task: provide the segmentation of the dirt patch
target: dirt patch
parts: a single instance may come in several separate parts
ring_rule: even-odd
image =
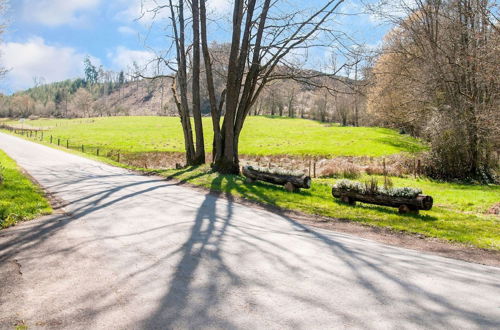
[[[215,196],[224,198],[238,203],[244,205],[255,207],[278,214],[289,219],[305,225],[345,233],[367,239],[394,246],[431,253],[445,257],[491,266],[500,267],[500,251],[483,249],[459,243],[452,242],[419,234],[408,233],[387,228],[375,227],[359,223],[344,219],[305,214],[305,213],[283,209],[275,206],[264,204],[228,194],[215,191],[189,183],[183,182],[173,178],[166,179],[202,192],[208,192]]]

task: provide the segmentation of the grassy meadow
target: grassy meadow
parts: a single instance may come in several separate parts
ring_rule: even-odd
[[[0,150],[0,174],[3,179],[0,185],[0,228],[5,228],[13,225],[20,221],[29,220],[41,215],[51,213],[52,210],[48,202],[44,197],[42,192],[39,187],[32,183],[28,178],[23,175],[15,162],[7,156],[4,152]]]
[[[258,116],[260,117],[249,117],[242,132],[240,143],[240,153],[246,155],[309,155],[332,156],[371,156],[375,157],[395,154],[403,152],[416,152],[424,150],[425,146],[417,140],[389,129],[368,127],[344,127],[334,126],[310,120]],[[152,152],[157,151],[184,152],[184,144],[181,126],[178,117],[105,117],[86,119],[55,119],[8,123],[17,127],[46,129],[45,137],[52,135],[63,140],[69,139],[71,144],[122,150],[129,152]],[[207,153],[212,150],[211,118],[203,118],[204,131]]]

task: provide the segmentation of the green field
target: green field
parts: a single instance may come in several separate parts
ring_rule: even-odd
[[[249,117],[243,130],[240,143],[240,153],[247,155],[312,155],[335,156],[381,156],[395,154],[402,152],[417,152],[425,149],[421,142],[408,136],[399,134],[393,130],[383,128],[361,127],[346,127],[332,126],[311,120],[267,117]],[[174,117],[104,117],[106,118],[38,120],[21,122],[9,122],[19,127],[43,128],[48,130],[44,136],[52,135],[63,140],[69,139],[72,144],[115,149],[131,152],[165,151],[180,152],[184,151],[184,142],[179,119]],[[210,118],[204,118],[206,152],[211,151],[212,137]]]
[[[51,208],[48,202],[44,197],[42,191],[27,178],[23,175],[15,162],[7,156],[4,152],[0,150],[0,172],[3,178],[3,182],[0,186],[0,228],[5,228],[13,225],[19,221],[29,220],[41,215],[51,213]]]
[[[298,193],[288,193],[281,187],[259,182],[251,184],[245,183],[243,176],[221,175],[211,172],[208,166],[183,170],[169,170],[162,174],[172,176],[180,180],[203,186],[212,190],[225,192],[233,195],[276,206],[281,208],[301,211],[305,213],[349,220],[366,224],[372,226],[384,227],[407,232],[416,233],[488,249],[500,250],[500,218],[496,215],[488,215],[484,212],[494,204],[499,202],[500,186],[496,185],[489,186],[434,182],[429,180],[392,178],[394,186],[411,186],[421,188],[425,194],[433,195],[434,201],[434,207],[429,211],[423,211],[418,215],[399,215],[398,209],[360,203],[355,206],[351,206],[343,204],[334,199],[331,194],[331,186],[337,181],[333,179],[315,179],[310,190],[302,190]]]

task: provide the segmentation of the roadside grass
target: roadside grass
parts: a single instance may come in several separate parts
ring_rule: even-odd
[[[368,156],[377,157],[406,152],[414,153],[427,149],[420,141],[390,129],[367,127],[344,127],[328,125],[313,120],[258,116],[248,118],[240,140],[240,153],[244,155],[300,155],[337,156]],[[184,152],[183,136],[179,119],[175,117],[142,117],[112,117],[77,119],[45,119],[22,122],[10,121],[8,124],[26,128],[46,128],[45,139],[50,135],[64,140],[69,139],[73,145],[83,145],[93,148],[97,147],[122,150],[129,152],[152,152],[156,151],[175,152]],[[205,129],[206,152],[210,152],[212,148],[211,118],[202,118]]]
[[[355,206],[344,205],[332,197],[330,186],[337,180],[331,179],[315,179],[310,190],[302,190],[298,193],[288,193],[282,187],[260,182],[249,184],[245,182],[244,177],[232,175],[222,175],[210,171],[209,165],[178,170],[161,171],[161,175],[167,176],[216,191],[226,193],[284,209],[300,211],[308,214],[325,216],[353,221],[372,226],[381,227],[438,238],[486,249],[500,250],[500,217],[481,213],[491,204],[497,201],[500,194],[500,185],[486,186],[434,182],[429,180],[419,180],[392,178],[396,186],[404,185],[422,188],[425,193],[433,196],[436,205],[429,211],[422,211],[419,215],[409,214],[400,215],[395,208],[359,203]]]
[[[52,210],[48,201],[44,198],[43,193],[38,186],[33,183],[25,176],[21,172],[17,164],[2,151],[0,149],[0,172],[3,177],[3,183],[0,184],[0,228],[6,228],[15,224],[20,221],[30,220],[41,215],[50,214]]]

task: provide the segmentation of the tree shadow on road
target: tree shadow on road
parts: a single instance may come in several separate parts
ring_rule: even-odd
[[[306,307],[298,318],[309,319],[315,316],[304,316],[310,310],[319,309],[341,319],[349,324],[364,327],[373,326],[368,319],[357,312],[370,307],[361,299],[357,310],[343,310],[325,300],[309,296],[308,292],[290,291],[270,285],[265,278],[241,276],[241,272],[225,263],[225,256],[235,252],[224,249],[223,241],[235,237],[251,251],[259,253],[263,263],[271,263],[284,272],[285,277],[296,272],[298,278],[306,271],[332,278],[332,287],[324,290],[334,289],[335,281],[340,280],[360,286],[379,305],[385,305],[389,311],[395,306],[412,306],[413,313],[386,316],[395,324],[410,324],[421,327],[440,328],[449,326],[452,319],[459,319],[467,324],[495,327],[495,322],[481,313],[460,305],[446,297],[413,283],[411,279],[398,274],[407,273],[410,267],[416,273],[429,262],[425,256],[419,257],[416,253],[400,262],[401,249],[385,247],[389,252],[385,255],[373,253],[366,249],[357,249],[358,243],[351,244],[335,239],[335,235],[331,235],[304,225],[281,213],[271,221],[287,222],[291,230],[278,233],[294,239],[298,236],[308,241],[313,240],[323,246],[323,253],[336,259],[347,268],[352,276],[346,277],[332,272],[327,266],[305,256],[292,247],[256,233],[279,232],[259,220],[243,225],[234,221],[236,205],[231,194],[232,188],[241,195],[250,192],[267,202],[272,203],[264,194],[250,185],[245,188],[251,191],[244,191],[239,185],[229,182],[226,186],[233,187],[222,194],[223,181],[235,178],[218,175],[212,182],[211,189],[198,209],[189,237],[182,247],[180,259],[176,265],[173,278],[167,282],[168,288],[158,307],[143,323],[145,328],[205,327],[228,328],[238,327],[228,319],[217,316],[217,310],[226,308],[224,298],[239,287],[243,292],[249,287],[256,286],[266,290],[268,296],[285,296],[289,301],[291,309],[297,302]],[[441,271],[458,267],[444,258],[436,262],[438,266],[425,271],[432,276],[442,276]],[[388,301],[387,285],[402,293],[392,301]],[[226,214],[218,214],[216,205],[222,199],[227,205]],[[208,272],[207,279],[200,288],[197,278],[202,270]],[[476,283],[498,288],[490,278],[485,280],[475,279]],[[465,274],[456,277],[466,285],[470,284],[470,277]],[[287,324],[299,327],[309,325],[287,320]],[[227,234],[229,228],[233,233]],[[384,283],[380,284],[380,277]]]
[[[498,324],[480,312],[451,300],[448,296],[416,284],[411,277],[422,269],[430,276],[441,279],[445,271],[454,270],[454,279],[466,287],[473,283],[491,287],[491,293],[499,290],[498,282],[494,280],[494,274],[485,274],[483,278],[471,278],[469,271],[460,269],[456,263],[444,258],[433,259],[417,253],[403,254],[399,248],[381,247],[374,243],[373,250],[361,246],[358,239],[308,227],[277,210],[272,214],[260,209],[245,207],[235,202],[230,191],[219,193],[227,177],[217,176],[211,183],[211,192],[184,208],[193,208],[195,212],[185,241],[175,243],[175,250],[155,251],[157,258],[150,260],[142,260],[141,269],[128,269],[116,279],[113,288],[100,287],[98,291],[89,291],[86,296],[74,296],[74,304],[80,304],[98,299],[107,303],[83,312],[98,321],[100,315],[115,307],[113,298],[114,288],[131,286],[138,292],[144,282],[133,282],[139,277],[159,284],[164,291],[149,315],[130,327],[149,328],[234,328],[241,326],[219,311],[231,309],[227,304],[228,296],[240,291],[248,296],[244,297],[249,312],[259,307],[251,307],[259,297],[252,297],[251,292],[255,287],[266,294],[270,300],[289,301],[288,306],[275,306],[276,314],[269,316],[272,326],[291,327],[307,327],[307,320],[313,320],[315,315],[307,315],[309,310],[321,312],[352,326],[365,327],[372,325],[360,311],[384,305],[388,311],[403,306],[411,306],[412,313],[386,315],[395,324],[409,324],[416,327],[433,328],[448,327],[453,319],[478,326],[495,328]],[[0,268],[23,252],[33,258],[57,257],[61,258],[95,242],[134,236],[139,240],[152,232],[166,239],[180,222],[176,221],[152,228],[115,235],[100,234],[51,251],[49,255],[39,254],[37,248],[53,238],[69,224],[124,201],[165,193],[169,186],[177,185],[159,178],[148,177],[138,181],[130,181],[128,174],[107,176],[116,180],[97,192],[93,188],[103,177],[74,173],[73,177],[57,188],[72,190],[73,184],[85,182],[81,196],[71,202],[77,206],[70,215],[55,215],[52,221],[40,222],[0,232]],[[333,304],[327,294],[318,296],[301,289],[306,284],[321,288],[326,292],[342,292],[338,285],[350,285],[361,288],[364,296],[372,297],[369,303],[360,299],[356,304],[358,310],[349,310]],[[235,258],[243,265],[250,255],[264,265],[272,265],[277,275],[291,281],[290,285],[268,281],[265,275],[248,273],[235,265]],[[273,203],[265,194],[250,185],[243,189],[237,184],[232,184],[233,189],[239,193],[250,192],[266,202]],[[296,312],[294,319],[283,320],[286,310],[300,304],[302,309]],[[179,203],[178,199],[162,198],[161,203]],[[345,271],[334,272],[328,263],[333,263]],[[319,254],[310,254],[304,247],[308,247]],[[200,197],[199,193],[193,190],[188,194]],[[70,316],[79,320],[79,311]],[[243,312],[234,307],[234,314]],[[0,279],[1,283],[8,283],[8,279]],[[234,242],[238,242],[238,250],[234,246]],[[346,301],[354,298],[345,296]]]

